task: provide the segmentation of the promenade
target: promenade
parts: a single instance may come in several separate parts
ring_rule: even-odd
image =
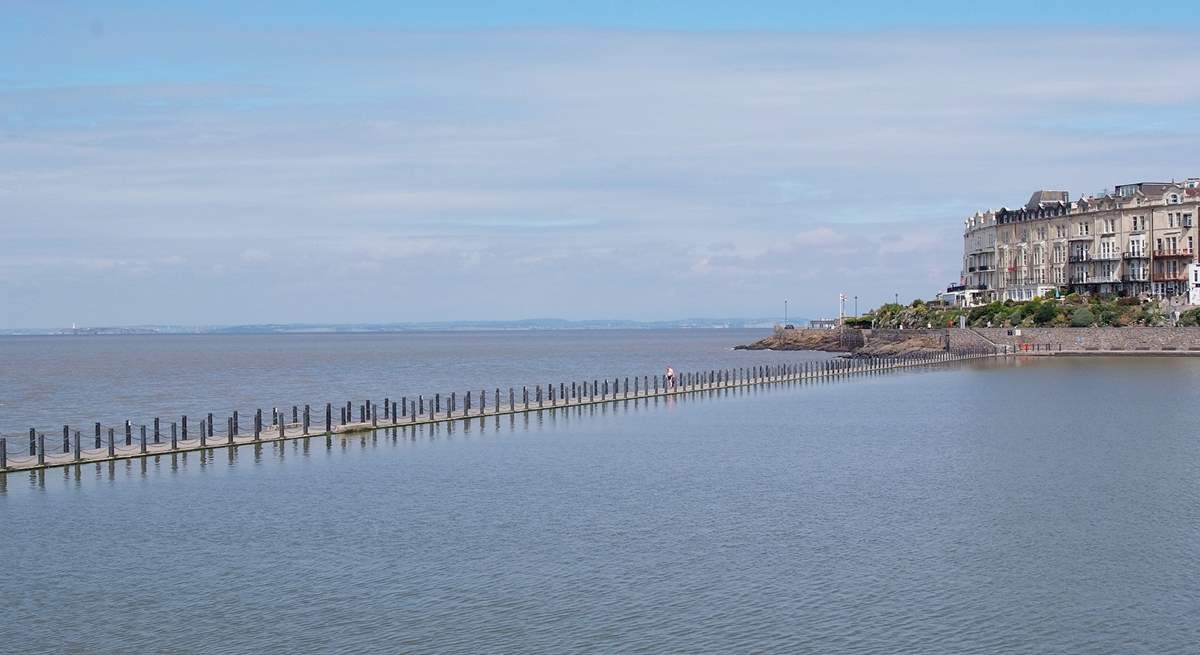
[[[49,434],[30,428],[27,445],[10,438],[0,438],[0,472],[7,473],[169,455],[317,437],[332,438],[377,430],[425,426],[604,404],[638,402],[683,395],[713,393],[730,389],[852,377],[910,368],[942,365],[967,360],[1005,356],[1004,351],[991,348],[971,348],[909,357],[862,359],[846,359],[679,373],[674,383],[663,376],[618,377],[532,387],[483,390],[445,396],[385,398],[382,403],[373,402],[328,404],[320,408],[292,406],[290,421],[283,410],[273,409],[269,416],[258,410],[244,426],[237,411],[219,421],[210,414],[198,422],[196,431],[188,432],[188,416],[168,424],[156,418],[150,426],[125,423],[120,430],[95,423],[90,434],[64,425],[61,434]]]

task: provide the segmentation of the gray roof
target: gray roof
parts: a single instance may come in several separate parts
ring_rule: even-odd
[[[1033,209],[1044,203],[1067,203],[1069,200],[1069,193],[1065,191],[1039,190],[1033,193],[1029,201],[1026,205],[1026,209]]]

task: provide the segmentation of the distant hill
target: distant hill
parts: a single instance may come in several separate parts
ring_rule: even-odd
[[[660,321],[641,321],[610,319],[588,320],[571,320],[551,318],[537,318],[508,321],[459,321],[333,324],[307,323],[254,324],[238,325],[208,326],[155,325],[67,328],[46,328],[0,329],[0,335],[117,335],[140,334],[274,334],[297,333],[384,333],[414,331],[523,330],[592,330],[625,329],[629,330],[770,328],[780,321],[774,318],[694,318]],[[806,319],[794,319],[795,324],[807,323]]]

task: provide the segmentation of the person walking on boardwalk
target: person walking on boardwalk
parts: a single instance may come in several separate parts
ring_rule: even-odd
[[[673,389],[675,388],[675,373],[672,367],[668,366],[666,369],[666,375],[668,388]]]

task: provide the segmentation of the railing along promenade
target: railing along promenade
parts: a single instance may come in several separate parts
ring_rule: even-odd
[[[276,407],[269,417],[258,409],[245,426],[237,410],[219,422],[211,413],[200,420],[191,432],[187,415],[169,424],[156,417],[150,425],[135,426],[128,420],[118,428],[95,423],[87,436],[65,424],[62,428],[61,442],[34,427],[28,431],[28,450],[6,437],[0,437],[0,473],[150,457],[291,440],[342,435],[379,430],[429,425],[601,404],[626,402],[798,381],[834,379],[907,368],[1008,355],[1006,348],[983,347],[897,357],[842,359],[735,368],[682,373],[673,381],[664,376],[619,377],[532,387],[484,390],[476,393],[407,397],[374,402],[327,404],[316,409],[309,405],[291,407],[291,418]]]

